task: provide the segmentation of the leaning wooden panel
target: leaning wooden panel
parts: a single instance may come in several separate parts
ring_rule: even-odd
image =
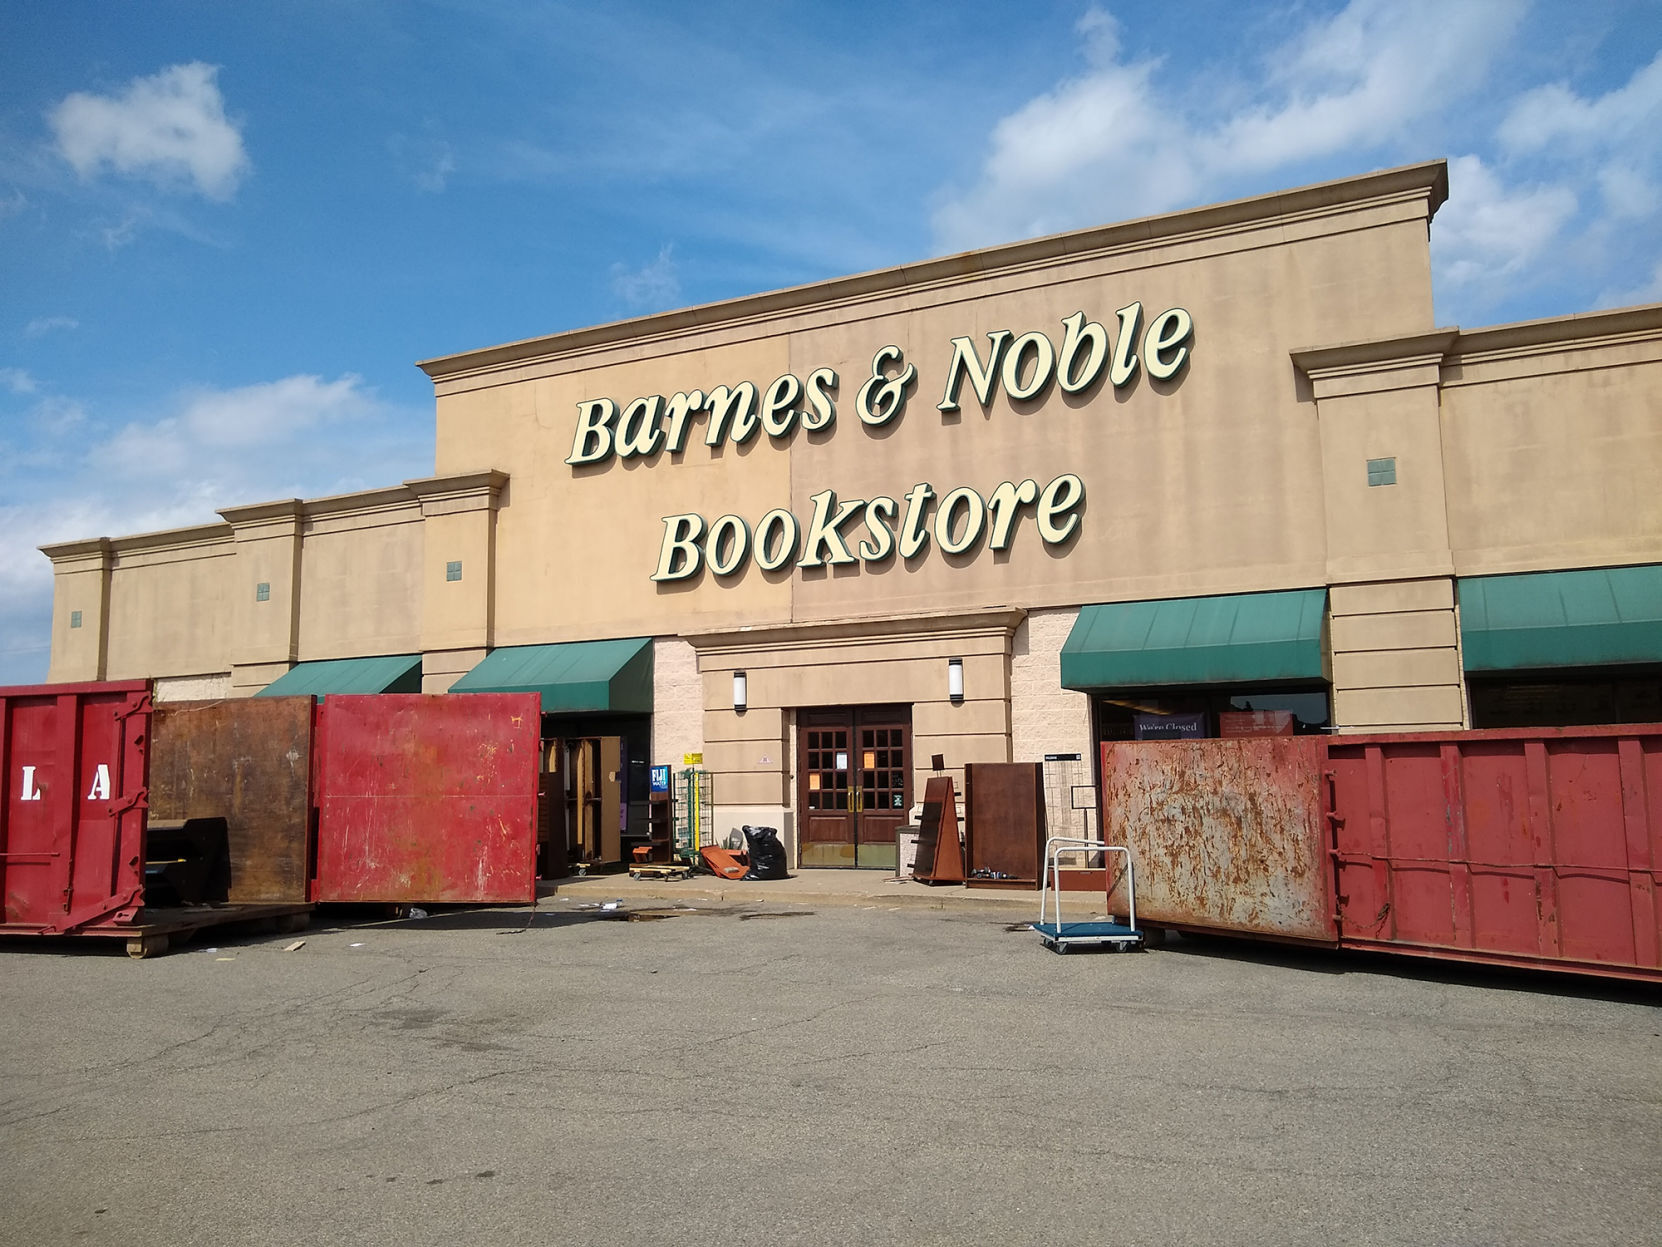
[[[162,704],[153,715],[149,814],[156,820],[225,817],[231,874],[227,899],[234,904],[307,901],[313,701],[310,697],[276,697]]]

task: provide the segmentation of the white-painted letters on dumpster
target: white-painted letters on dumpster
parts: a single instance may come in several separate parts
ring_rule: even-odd
[[[20,800],[25,802],[42,800],[42,792],[34,787],[35,766],[22,766],[22,774]]]
[[[87,800],[108,800],[110,795],[110,776],[108,764],[99,764],[96,770],[91,789],[87,795]]]

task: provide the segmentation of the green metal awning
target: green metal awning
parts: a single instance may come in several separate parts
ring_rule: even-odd
[[[1475,672],[1662,662],[1662,564],[1618,568],[1539,573],[1458,579],[1457,586],[1465,670]]]
[[[300,663],[258,692],[254,696],[278,696],[393,693],[420,693],[422,684],[422,655],[398,655],[304,662]]]
[[[651,713],[653,706],[653,651],[651,638],[624,639],[503,648],[495,650],[453,685],[451,692],[540,692],[543,713],[611,712],[616,713]]]
[[[1083,608],[1061,652],[1061,684],[1068,689],[1087,689],[1275,681],[1323,678],[1322,627],[1326,590],[1307,590],[1092,605]]]

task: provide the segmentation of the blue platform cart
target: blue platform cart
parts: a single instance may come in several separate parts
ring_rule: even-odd
[[[1145,934],[1136,927],[1133,866],[1129,848],[1088,839],[1069,837],[1051,837],[1045,844],[1044,874],[1041,883],[1040,920],[1032,925],[1042,942],[1058,953],[1065,953],[1072,946],[1107,946],[1122,950],[1141,948]],[[1112,890],[1112,879],[1108,868],[1108,854],[1119,853],[1125,855],[1125,889],[1127,912],[1125,923],[1109,920],[1063,922],[1061,908],[1060,856],[1082,852],[1102,852],[1105,881],[1105,913]],[[1049,900],[1055,895],[1054,921],[1049,920]]]

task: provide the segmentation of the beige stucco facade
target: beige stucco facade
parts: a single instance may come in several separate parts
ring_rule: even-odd
[[[723,810],[789,827],[797,808],[797,716],[808,707],[890,704],[909,707],[916,791],[937,753],[955,773],[966,763],[1093,752],[1091,698],[1060,685],[1059,655],[1081,606],[1286,590],[1327,591],[1324,668],[1339,732],[1468,726],[1455,582],[1465,576],[1662,562],[1662,306],[1469,331],[1434,324],[1428,232],[1446,192],[1446,166],[1436,162],[1228,204],[1130,222],[427,361],[436,392],[436,475],[360,495],[229,508],[218,525],[56,546],[52,681],[158,676],[166,687],[252,693],[298,661],[380,654],[421,654],[425,690],[441,693],[495,647],[627,637],[654,637],[654,761],[701,751]],[[911,557],[881,547],[902,541],[924,485],[932,502]],[[899,413],[861,395],[912,369]],[[756,386],[753,408],[704,403],[714,390]],[[860,503],[829,539],[813,542],[814,520]],[[964,698],[948,698],[947,661],[962,660]],[[1370,484],[1369,462],[1394,461],[1394,484]],[[795,556],[762,565],[795,523]],[[733,672],[746,672],[749,705],[733,708]]]

